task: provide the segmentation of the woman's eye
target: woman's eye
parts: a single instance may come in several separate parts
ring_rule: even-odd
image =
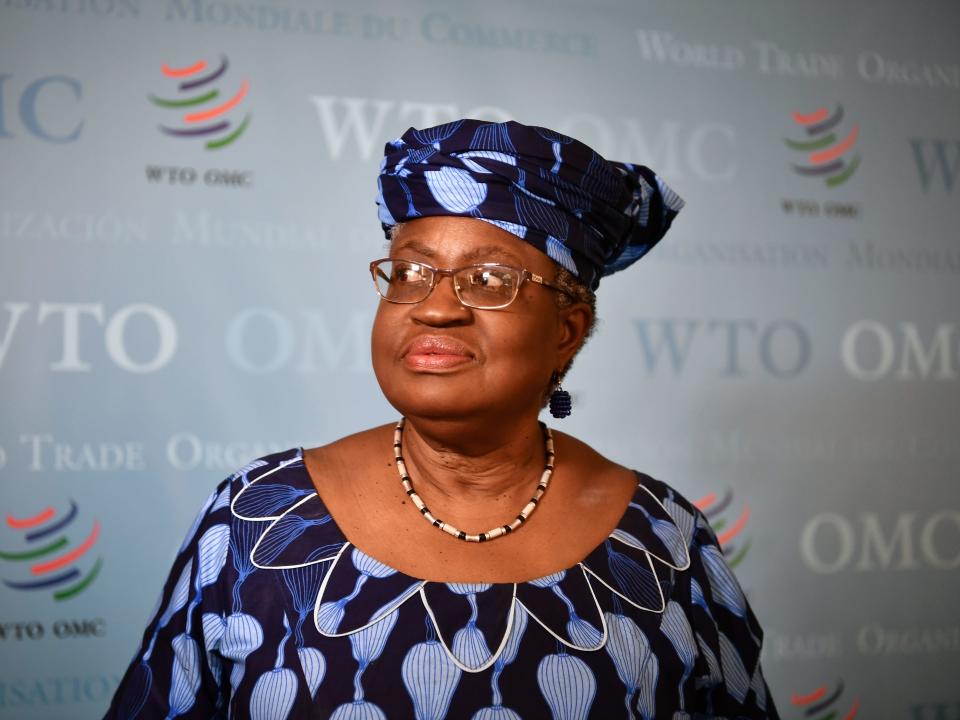
[[[412,283],[421,282],[423,279],[422,272],[419,268],[411,267],[400,267],[396,269],[394,277],[398,282],[405,283]]]
[[[473,280],[474,285],[491,290],[497,290],[502,288],[505,284],[504,279],[495,273],[488,271],[480,271],[475,274]]]

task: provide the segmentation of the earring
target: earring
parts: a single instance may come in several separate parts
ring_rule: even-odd
[[[571,396],[567,391],[562,389],[559,380],[559,374],[555,371],[551,379],[551,385],[555,385],[555,389],[552,392],[549,399],[549,409],[552,416],[559,419],[565,418],[571,414],[572,406]]]

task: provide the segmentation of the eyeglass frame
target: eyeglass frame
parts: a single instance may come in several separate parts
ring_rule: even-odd
[[[454,292],[458,302],[465,307],[483,310],[498,310],[509,306],[517,299],[521,287],[525,281],[530,280],[537,284],[560,292],[575,300],[577,299],[566,290],[546,280],[542,276],[527,269],[501,263],[483,263],[471,264],[451,269],[440,269],[419,261],[388,257],[369,262],[369,268],[377,294],[383,300],[396,304],[415,304],[424,301],[429,298],[443,276],[451,276]],[[515,287],[513,297],[505,304],[488,307],[481,307],[465,302],[461,296],[459,286],[455,277],[457,273],[473,268],[504,268],[520,273],[520,278]],[[434,274],[429,287],[424,297],[418,300],[398,300],[387,298],[380,291],[376,273],[378,264],[388,262],[406,262],[428,269]]]

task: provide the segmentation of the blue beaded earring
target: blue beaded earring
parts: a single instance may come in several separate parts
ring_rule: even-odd
[[[555,371],[551,378],[551,385],[556,386],[552,392],[549,399],[549,408],[551,415],[555,418],[561,419],[570,415],[572,410],[572,403],[570,394],[560,386],[559,373]]]

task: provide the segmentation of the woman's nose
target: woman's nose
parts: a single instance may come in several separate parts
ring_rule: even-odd
[[[472,318],[472,311],[461,303],[456,294],[453,277],[449,276],[442,276],[428,297],[414,306],[413,316],[416,321],[435,326],[442,326],[467,322]]]

